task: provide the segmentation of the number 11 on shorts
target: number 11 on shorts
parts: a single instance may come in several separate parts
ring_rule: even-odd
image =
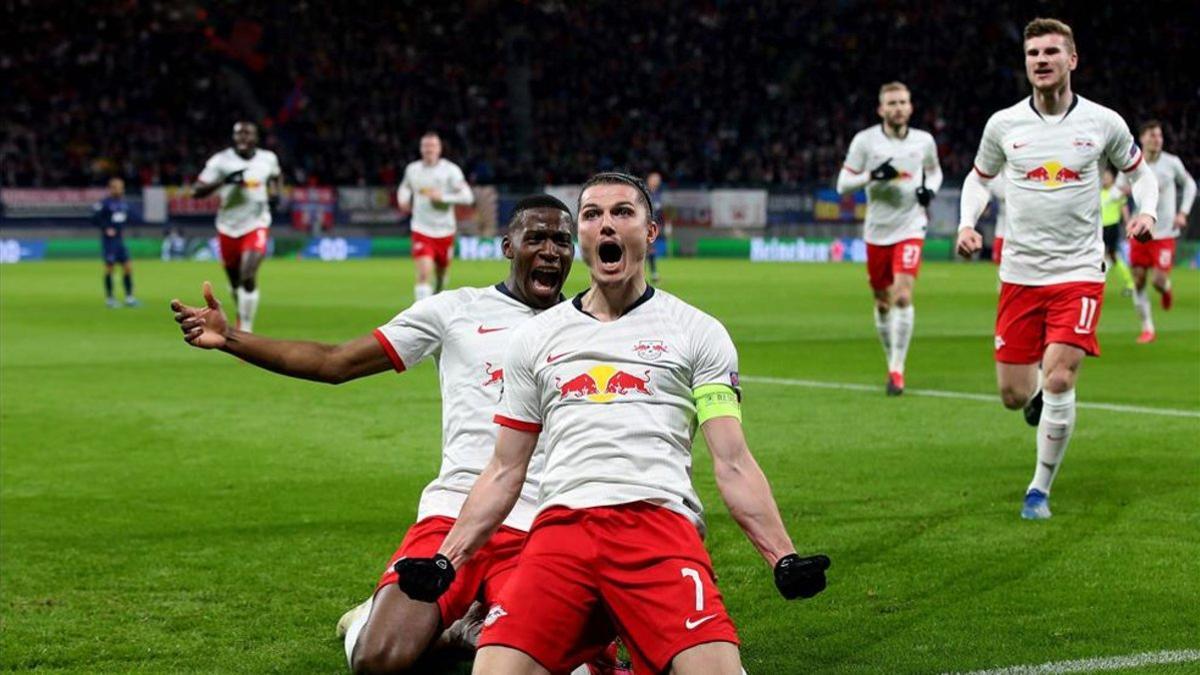
[[[1076,333],[1083,334],[1092,332],[1093,328],[1093,323],[1098,306],[1098,299],[1089,297],[1080,297],[1081,303],[1079,322],[1075,329]]]

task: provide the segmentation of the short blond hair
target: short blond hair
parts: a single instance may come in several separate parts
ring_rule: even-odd
[[[1073,54],[1076,50],[1072,28],[1069,25],[1057,19],[1040,17],[1032,20],[1025,26],[1023,36],[1026,41],[1032,38],[1047,35],[1062,35]]]
[[[880,100],[882,100],[884,94],[893,91],[900,91],[909,92],[908,87],[903,82],[897,81],[894,81],[883,84],[880,88],[879,93]]]

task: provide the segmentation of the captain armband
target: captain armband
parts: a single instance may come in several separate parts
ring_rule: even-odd
[[[693,396],[696,407],[698,423],[702,424],[711,419],[718,417],[734,417],[740,421],[742,420],[739,396],[736,390],[725,384],[706,384],[693,390]]]

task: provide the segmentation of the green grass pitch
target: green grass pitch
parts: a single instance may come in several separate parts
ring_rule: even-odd
[[[1085,362],[1078,400],[1193,412],[1187,417],[1084,408],[1052,498],[1053,520],[1035,524],[1018,519],[1019,503],[1034,463],[1033,431],[996,401],[883,394],[885,372],[862,266],[666,260],[663,287],[722,319],[740,350],[746,430],[800,550],[831,555],[830,589],[812,601],[786,603],[776,595],[768,570],[731,520],[716,493],[707,452],[697,440],[696,481],[711,523],[708,545],[752,675],[809,672],[944,672],[1200,646],[1200,271],[1176,270],[1177,306],[1168,314],[1155,307],[1160,339],[1148,347],[1133,344],[1138,327],[1129,300],[1110,291],[1099,322],[1104,357]],[[335,387],[286,379],[184,344],[166,306],[174,295],[196,304],[203,279],[225,284],[216,263],[137,263],[140,309],[105,310],[98,262],[57,262],[3,267],[0,279],[0,668],[89,672],[341,672],[345,661],[333,627],[342,612],[366,596],[414,515],[419,492],[439,468],[439,396],[432,364]],[[411,263],[401,259],[331,264],[270,259],[261,273],[262,303],[256,328],[264,335],[342,341],[368,332],[411,302]],[[907,375],[909,388],[993,395],[992,334],[996,294],[994,267],[944,263],[925,265],[916,290],[916,329]],[[506,271],[501,263],[456,263],[454,285],[494,284]],[[872,392],[763,382],[755,376],[872,385]],[[582,288],[587,271],[578,263],[570,287]]]

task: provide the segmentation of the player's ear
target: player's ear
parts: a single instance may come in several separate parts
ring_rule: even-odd
[[[503,236],[501,242],[502,252],[505,258],[511,260],[514,258],[515,253],[511,239],[511,231]]]
[[[649,220],[647,228],[647,243],[651,246],[657,239],[660,231],[660,227],[659,223],[653,220]]]

